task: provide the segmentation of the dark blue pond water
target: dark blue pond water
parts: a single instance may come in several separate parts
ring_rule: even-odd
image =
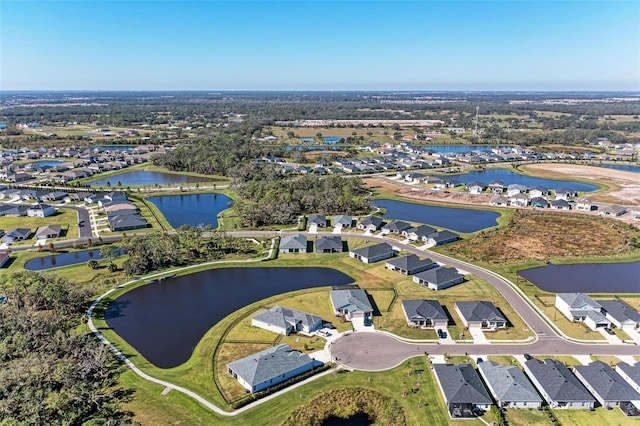
[[[326,136],[328,137],[323,137],[324,142],[327,143],[331,144],[339,142],[339,141],[344,138],[340,137]],[[303,137],[302,136],[301,141],[306,142],[314,142],[316,139],[313,137]]]
[[[93,249],[91,250],[79,251],[45,256],[32,259],[26,262],[24,268],[28,270],[37,271],[83,263],[93,259],[94,260],[99,260],[105,258],[100,256],[100,249]]]
[[[550,265],[521,271],[517,273],[543,290],[553,292],[594,292],[617,293],[640,293],[640,261],[636,262],[624,263],[589,264],[561,265]]]
[[[366,413],[357,413],[350,417],[345,419],[340,417],[332,416],[324,420],[321,424],[321,426],[368,426],[373,424],[369,417]]]
[[[640,166],[634,165],[627,165],[607,164],[603,164],[599,166],[601,167],[619,170],[634,172],[640,173]]]
[[[476,145],[425,145],[424,147],[438,153],[449,152],[454,153],[476,151],[490,151],[496,146]]]
[[[215,179],[204,177],[192,176],[170,173],[139,170],[135,171],[130,171],[89,182],[90,186],[105,186],[109,184],[114,187],[118,185],[118,181],[123,187],[136,185],[175,184],[194,183],[211,181]]]
[[[371,203],[375,206],[386,209],[385,217],[393,219],[422,223],[446,228],[457,231],[466,233],[478,231],[485,228],[496,226],[499,214],[491,211],[447,207],[431,206],[413,203],[390,200],[376,200]]]
[[[63,161],[53,160],[42,160],[37,162],[33,163],[35,167],[56,167],[61,165],[65,163]]]
[[[528,187],[541,186],[549,189],[564,188],[582,192],[594,191],[598,189],[598,186],[578,182],[557,180],[547,179],[522,175],[513,172],[509,170],[501,169],[490,169],[486,170],[461,174],[453,178],[465,183],[475,181],[479,181],[487,184],[494,180],[501,180],[505,185],[516,184],[520,184]]]
[[[214,269],[183,276],[140,287],[124,294],[108,306],[105,316],[107,324],[148,360],[160,368],[172,368],[188,360],[197,344],[207,331],[226,316],[245,306],[268,297],[300,289],[349,284],[353,279],[339,271],[328,268],[281,268],[250,267]],[[330,303],[328,290],[326,303]],[[335,318],[323,318],[328,322]]]
[[[159,196],[149,197],[148,200],[155,204],[170,223],[172,227],[177,228],[182,225],[190,225],[194,226],[203,225],[211,225],[216,229],[218,225],[217,217],[220,212],[229,208],[230,198],[223,194],[211,193],[205,194],[197,194],[175,195]]]

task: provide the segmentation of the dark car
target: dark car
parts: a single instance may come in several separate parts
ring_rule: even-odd
[[[526,353],[525,352],[524,356],[526,360],[530,360],[534,358],[530,355],[531,354]]]
[[[447,333],[441,329],[438,329],[437,332],[438,337],[442,339],[446,338],[447,337]]]
[[[604,329],[606,333],[608,333],[610,335],[615,335],[615,333],[611,328],[607,327],[604,328]]]

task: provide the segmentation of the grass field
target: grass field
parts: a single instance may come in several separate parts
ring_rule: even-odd
[[[31,244],[36,242],[35,232],[38,227],[48,225],[60,225],[63,231],[62,236],[58,238],[51,239],[47,239],[47,243],[57,241],[74,239],[78,238],[78,216],[75,210],[62,208],[58,208],[54,215],[42,218],[32,217],[2,217],[0,220],[0,228],[6,232],[14,228],[30,228],[34,235],[28,240],[15,242],[16,245]]]

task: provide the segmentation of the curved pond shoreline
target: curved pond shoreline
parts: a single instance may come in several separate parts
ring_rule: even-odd
[[[119,297],[107,307],[104,318],[109,327],[153,364],[161,368],[173,368],[187,361],[198,343],[206,332],[225,317],[242,308],[266,298],[297,290],[353,283],[351,277],[335,269],[316,267],[251,267],[239,268],[227,267],[198,272],[135,288]]]
[[[164,195],[148,197],[147,200],[154,204],[171,225],[176,229],[183,225],[199,226],[200,225],[210,225],[217,229],[218,225],[217,217],[219,213],[229,208],[229,204],[233,200],[222,193],[205,193],[201,194],[192,194]]]
[[[428,205],[405,201],[400,201],[385,199],[377,199],[372,202],[373,205],[380,208],[384,208],[387,212],[382,216],[389,219],[401,220],[426,224],[450,229],[458,232],[469,233],[498,225],[497,220],[501,214],[489,210],[471,209]]]
[[[24,266],[25,270],[38,271],[79,264],[91,260],[102,260],[108,258],[106,257],[100,256],[100,249],[93,249],[91,250],[86,250],[55,254],[47,255],[34,258],[27,261]],[[118,256],[123,254],[122,248],[117,251]]]
[[[621,263],[599,263],[550,265],[518,271],[518,275],[526,279],[541,289],[550,292],[618,293],[640,293],[640,261]]]

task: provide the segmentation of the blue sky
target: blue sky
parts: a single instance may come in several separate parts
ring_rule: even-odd
[[[0,90],[421,90],[640,90],[640,1],[470,1],[270,1],[48,1],[0,0]]]

